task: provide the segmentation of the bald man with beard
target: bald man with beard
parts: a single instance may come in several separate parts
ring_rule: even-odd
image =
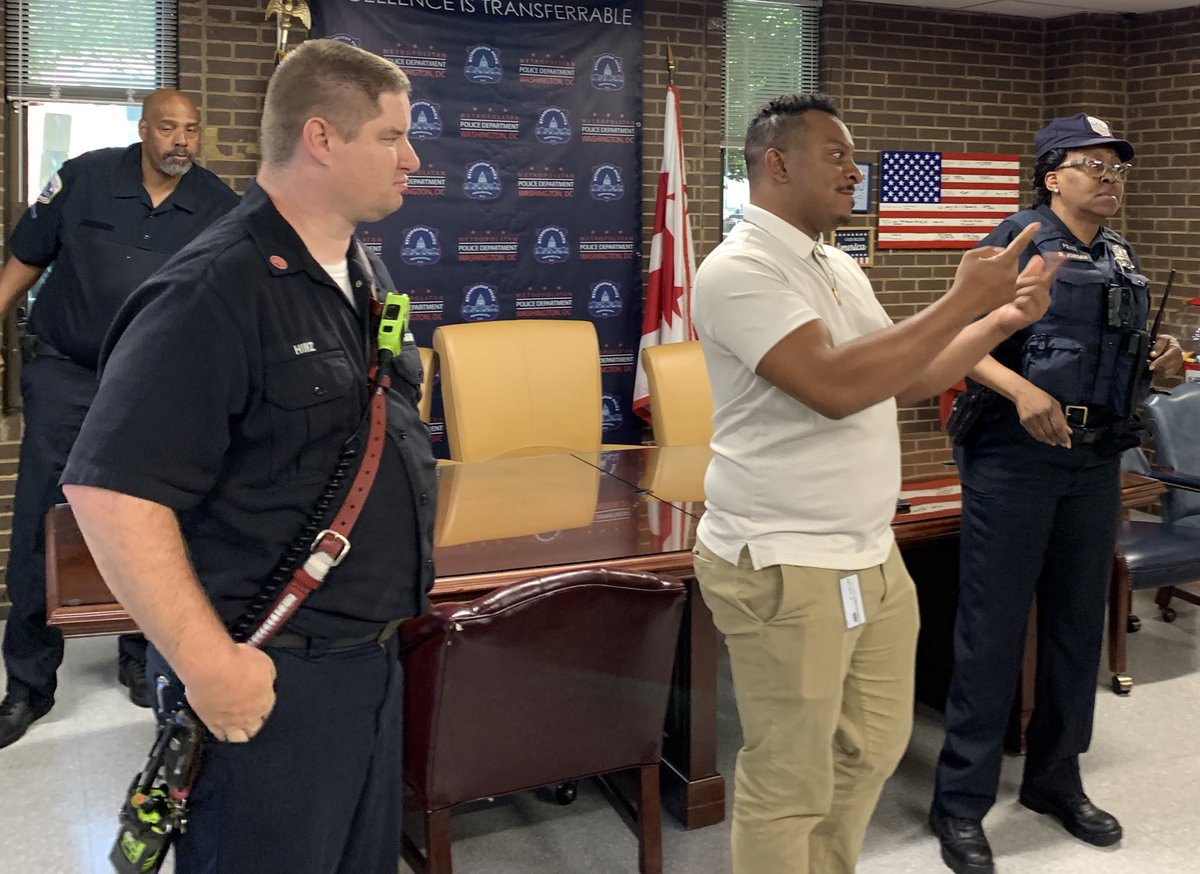
[[[141,283],[198,234],[238,204],[238,196],[215,175],[195,164],[200,142],[200,115],[192,100],[177,90],[158,90],[145,97],[138,127],[140,141],[127,147],[94,150],[65,162],[20,220],[10,238],[0,284],[0,313],[7,313],[53,264],[37,295],[22,342],[23,366],[21,380],[24,422],[6,586],[12,606],[4,632],[3,653],[7,684],[0,710],[0,748],[12,743],[53,706],[57,671],[64,652],[61,632],[46,626],[44,517],[52,505],[64,501],[58,482],[70,450],[95,393],[100,345],[120,306]],[[149,707],[149,695],[145,685],[145,640],[138,634],[121,638],[118,676],[136,705]]]

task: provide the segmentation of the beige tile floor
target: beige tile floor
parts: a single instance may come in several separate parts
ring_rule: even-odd
[[[1130,671],[1136,683],[1132,696],[1121,700],[1103,688],[1099,691],[1094,744],[1084,763],[1086,786],[1094,799],[1121,817],[1127,834],[1119,847],[1102,851],[1074,841],[1053,822],[1021,808],[1014,802],[1021,761],[1006,759],[1000,801],[985,823],[997,855],[998,874],[1189,874],[1200,871],[1200,608],[1181,605],[1175,624],[1161,623],[1147,595],[1138,593],[1135,607],[1144,619],[1143,631],[1130,639]],[[0,874],[105,874],[118,799],[149,745],[152,729],[148,713],[131,705],[115,682],[115,640],[71,640],[62,672],[58,706],[20,742],[0,752]],[[576,803],[563,808],[530,793],[465,810],[454,818],[456,874],[632,874],[637,871],[635,841],[596,790],[585,784]],[[886,789],[869,832],[859,874],[936,874],[945,870],[924,824],[932,767],[942,737],[937,713],[921,707],[908,755]],[[665,874],[728,874],[728,824],[686,833],[667,816],[664,824]],[[739,739],[727,675],[723,678],[719,748],[722,772],[729,776]]]

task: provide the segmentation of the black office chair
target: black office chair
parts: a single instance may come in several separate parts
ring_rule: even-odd
[[[1162,522],[1123,519],[1119,533],[1109,617],[1109,657],[1113,691],[1124,696],[1132,690],[1132,680],[1126,673],[1126,635],[1140,629],[1140,620],[1131,611],[1131,592],[1138,589],[1157,588],[1156,602],[1163,620],[1171,623],[1177,615],[1170,603],[1173,598],[1200,605],[1200,595],[1178,587],[1200,580],[1200,440],[1200,383],[1180,385],[1170,392],[1151,395],[1146,405],[1156,438],[1159,465],[1151,467],[1141,449],[1129,449],[1122,458],[1122,469],[1160,480],[1169,487],[1162,497]]]

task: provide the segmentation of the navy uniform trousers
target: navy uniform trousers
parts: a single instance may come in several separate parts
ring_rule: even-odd
[[[175,849],[176,874],[396,874],[399,865],[402,806],[403,686],[398,634],[384,644],[370,643],[328,650],[316,641],[306,649],[264,647],[276,665],[276,705],[258,734],[247,743],[224,743],[207,736],[199,775],[189,800],[188,827]],[[147,652],[147,672],[153,687],[161,675],[167,681],[158,697],[169,710],[178,702],[183,689],[153,645]]]
[[[51,507],[65,500],[58,483],[69,454],[97,390],[97,373],[58,356],[40,355],[22,368],[23,430],[15,495],[10,555],[6,573],[7,588],[12,605],[5,630],[3,649],[9,695],[35,705],[52,703],[56,687],[56,672],[63,658],[62,632],[46,626],[46,589],[44,519]]]
[[[96,393],[98,380],[96,372],[59,355],[42,353],[22,367],[23,430],[15,495],[10,553],[6,574],[7,589],[12,606],[4,633],[3,652],[9,695],[35,705],[52,703],[57,686],[56,672],[64,657],[62,632],[46,625],[45,518],[51,508],[65,500],[58,484],[69,454]],[[121,655],[144,661],[145,639],[140,635],[122,635],[118,641]]]
[[[1022,427],[1008,404],[1000,420],[990,416],[974,439],[954,450],[963,486],[959,597],[954,635],[954,670],[945,707],[946,738],[937,765],[933,806],[940,815],[980,820],[995,802],[1003,753],[1003,738],[1016,687],[1031,604],[1037,601],[1037,662],[1035,708],[1028,730],[1023,784],[1054,796],[1082,791],[1077,758],[1090,744],[1103,625],[1119,516],[1120,488],[1119,456],[1104,457],[1088,445],[1066,449],[1037,443]]]

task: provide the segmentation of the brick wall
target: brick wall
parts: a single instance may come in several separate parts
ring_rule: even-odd
[[[274,66],[275,20],[264,20],[263,4],[250,0],[239,2],[210,2],[206,0],[179,0],[180,88],[194,97],[200,109],[205,127],[201,158],[203,164],[241,192],[255,173],[258,157],[257,131],[267,83]],[[305,31],[299,28],[293,30],[289,45],[293,46],[304,39]]]
[[[1137,166],[1122,216],[1115,224],[1138,248],[1149,276],[1160,290],[1169,264],[1180,271],[1167,320],[1180,333],[1200,325],[1200,309],[1182,303],[1200,291],[1200,7],[1140,16],[1083,15],[1047,21],[833,0],[826,0],[823,12],[822,82],[839,104],[866,160],[885,148],[1005,151],[1022,155],[1025,202],[1029,201],[1032,137],[1047,117],[1086,110],[1107,119],[1138,146]],[[646,0],[644,202],[647,255],[657,171],[661,157],[667,43],[676,56],[697,256],[702,258],[720,238],[722,181],[720,147],[723,95],[723,3],[719,0]],[[273,65],[274,23],[264,21],[260,0],[180,0],[181,87],[197,98],[207,126],[201,160],[240,191],[253,175],[257,159],[257,124],[267,81]],[[959,254],[879,252],[869,274],[885,306],[896,320],[912,315],[948,286]],[[933,403],[901,410],[906,475],[943,471],[949,448],[937,428]],[[4,514],[8,489],[0,475],[0,514]],[[0,125],[0,155],[4,154],[5,125]],[[299,43],[305,32],[296,28],[290,44]],[[862,224],[876,224],[873,215],[862,217]]]
[[[668,43],[676,59],[675,82],[679,90],[689,204],[697,258],[714,248],[721,238],[723,179],[722,156],[723,112],[724,4],[719,0],[647,0],[645,21],[643,154],[645,254],[648,261],[658,175],[662,158]]]
[[[1129,137],[1137,149],[1136,165],[1127,196],[1126,231],[1137,249],[1148,276],[1160,291],[1164,286],[1169,266],[1178,271],[1165,319],[1182,341],[1200,326],[1200,307],[1186,305],[1185,300],[1200,294],[1200,6],[1150,16],[1138,16],[1130,28],[1125,60],[1127,68]]]
[[[1197,181],[1196,66],[1200,48],[1200,12],[1196,8],[1145,16],[1082,15],[1048,21],[834,0],[826,0],[822,20],[822,83],[839,104],[865,159],[874,161],[883,148],[1011,152],[1022,156],[1023,203],[1030,202],[1033,134],[1048,117],[1085,110],[1103,117],[1139,145],[1138,168],[1123,215],[1114,223],[1142,252],[1150,278],[1161,286],[1168,260],[1182,271],[1167,322],[1179,326],[1200,325],[1200,308],[1185,313],[1183,289],[1194,285],[1200,246],[1191,223],[1200,217],[1195,194],[1183,190]],[[720,148],[723,95],[723,3],[719,0],[646,0],[644,68],[644,252],[648,255],[657,169],[661,158],[667,42],[676,54],[697,258],[702,258],[720,240],[722,181]],[[186,0],[180,3],[182,88],[199,96],[207,127],[203,160],[240,190],[255,171],[257,119],[273,59],[273,22],[264,22],[259,3]],[[887,310],[898,320],[912,315],[948,286],[960,253],[878,252],[870,276]],[[905,475],[939,472],[950,454],[932,401],[900,411]],[[292,44],[303,38],[303,30],[294,30]]]
[[[1046,117],[1072,115],[1083,112],[1102,118],[1122,137],[1131,137],[1128,120],[1128,87],[1125,63],[1128,37],[1133,28],[1129,17],[1093,14],[1074,16],[1058,20],[1046,29],[1045,42],[1044,91]],[[1124,209],[1108,225],[1125,234],[1128,209]]]
[[[823,9],[821,79],[851,131],[863,160],[872,161],[878,178],[877,151],[892,148],[1022,154],[1022,168],[1028,170],[1032,139],[1044,116],[1042,77],[1042,21],[830,0]],[[892,251],[878,251],[868,274],[883,305],[896,321],[911,316],[948,288],[962,251]],[[900,411],[905,475],[944,472],[943,461],[949,459],[948,445],[938,426],[936,404],[931,401]],[[861,223],[875,226],[878,188],[876,177],[872,214]],[[1032,189],[1023,177],[1022,203],[1029,201]]]
[[[1108,121],[1115,130],[1127,131],[1127,109],[1126,42],[1133,27],[1128,17],[1095,14],[1074,16],[1057,20],[1045,28],[1044,96],[1047,115],[1066,115],[1085,110]]]
[[[1135,244],[1157,292],[1161,290],[1169,262],[1179,270],[1167,321],[1179,329],[1200,326],[1200,307],[1186,307],[1181,301],[1199,293],[1200,166],[1200,7],[1147,15],[1081,15],[1047,21],[829,0],[823,10],[822,82],[836,100],[867,161],[883,148],[970,150],[1018,153],[1022,158],[1022,203],[1031,202],[1032,136],[1048,117],[1086,111],[1106,119],[1139,150],[1123,213],[1112,224]],[[905,318],[930,302],[947,286],[959,255],[932,252],[876,253],[875,266],[868,272],[883,303],[895,319]],[[950,450],[937,428],[935,405],[931,402],[901,411],[905,475],[940,472]]]

